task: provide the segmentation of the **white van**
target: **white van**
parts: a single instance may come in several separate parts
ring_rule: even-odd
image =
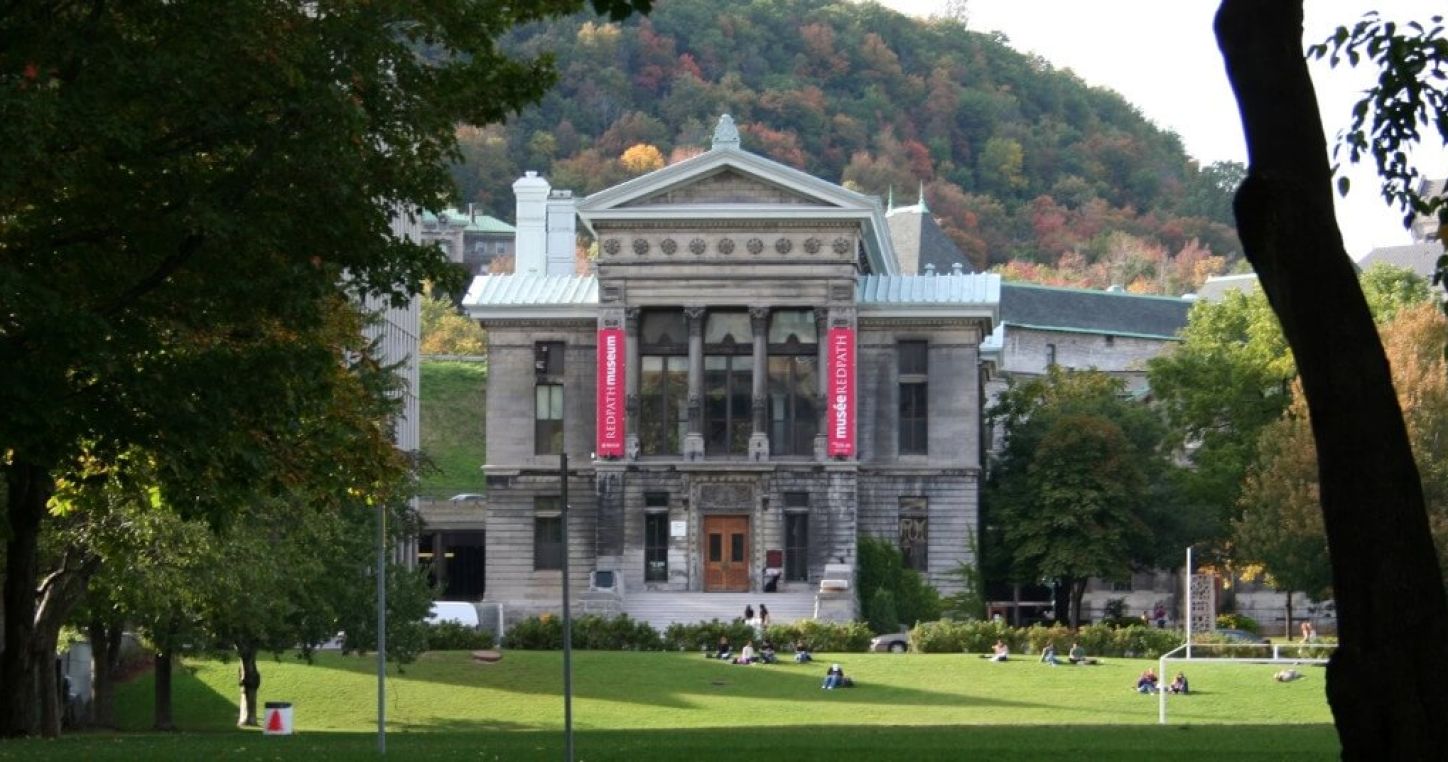
[[[471,628],[479,628],[480,622],[476,607],[470,602],[437,601],[432,603],[430,612],[426,620],[430,624],[435,624],[443,622],[455,622]]]

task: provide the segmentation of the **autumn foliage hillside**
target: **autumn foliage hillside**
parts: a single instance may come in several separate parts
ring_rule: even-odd
[[[1118,283],[1140,293],[1179,293],[1193,289],[1208,275],[1230,269],[1240,255],[1230,216],[1230,193],[1242,171],[1235,165],[1198,166],[1186,156],[1178,136],[1157,128],[1115,92],[1087,86],[1073,74],[1013,50],[1005,37],[975,32],[950,19],[915,19],[878,6],[816,0],[659,0],[651,16],[613,25],[590,16],[519,29],[506,42],[519,55],[554,54],[560,81],[545,99],[501,126],[462,131],[463,163],[455,168],[461,203],[474,202],[501,219],[512,217],[511,181],[527,168],[542,171],[554,185],[587,194],[707,149],[717,116],[727,111],[740,126],[746,149],[864,192],[912,205],[920,191],[945,232],[981,267],[1006,267],[1012,277],[1059,285],[1103,286]]]

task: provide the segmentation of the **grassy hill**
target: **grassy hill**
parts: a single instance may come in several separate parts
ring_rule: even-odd
[[[423,454],[432,466],[422,473],[420,489],[422,497],[444,498],[461,493],[482,493],[485,488],[483,475],[479,468],[484,463],[485,451],[484,419],[487,369],[485,362],[423,361],[420,370],[421,444]]]
[[[1328,759],[1339,753],[1324,695],[1324,672],[1306,666],[1307,678],[1287,684],[1272,682],[1273,665],[1186,664],[1196,694],[1169,698],[1171,727],[1157,726],[1157,697],[1137,694],[1129,685],[1153,661],[1116,659],[1095,667],[1047,667],[1027,657],[1000,665],[963,654],[825,654],[815,664],[740,667],[703,659],[695,653],[584,652],[574,656],[574,710],[578,758],[587,760],[888,759]],[[201,757],[362,758],[374,752],[368,731],[376,726],[374,661],[322,652],[312,666],[287,656],[279,662],[262,662],[261,701],[293,701],[298,737],[279,739],[235,729],[235,664],[193,660],[177,671],[175,705],[183,735],[83,736],[54,741],[0,742],[0,759]],[[481,756],[487,759],[557,759],[561,752],[561,653],[509,651],[498,664],[476,664],[463,652],[432,652],[388,679],[389,749],[403,758],[424,754]],[[121,687],[117,705],[124,729],[148,728],[153,684],[148,675]],[[826,692],[818,686],[830,661],[839,661],[858,687]]]

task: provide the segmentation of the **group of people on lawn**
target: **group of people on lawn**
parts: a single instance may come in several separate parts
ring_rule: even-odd
[[[1087,656],[1084,648],[1078,642],[1074,642],[1068,652],[1068,659],[1071,664],[1082,665],[1096,664],[1097,660]],[[1004,662],[1009,660],[1009,648],[1002,639],[998,639],[989,654],[982,654],[981,657],[996,662]],[[1043,649],[1039,661],[1052,666],[1056,666],[1060,663],[1054,641],[1047,643]]]
[[[1160,690],[1173,694],[1189,694],[1189,685],[1184,673],[1179,671],[1175,676],[1170,684],[1159,688],[1159,679],[1154,670],[1148,667],[1136,681],[1135,690],[1140,693],[1155,693]]]

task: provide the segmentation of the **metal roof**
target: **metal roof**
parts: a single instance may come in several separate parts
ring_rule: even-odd
[[[476,276],[461,304],[469,316],[476,318],[527,317],[570,317],[595,315],[598,302],[597,278],[593,276],[553,276],[530,274],[505,274]]]
[[[930,276],[905,275],[901,276],[869,275],[857,277],[856,300],[858,305],[863,307],[877,305],[936,305],[944,307],[957,306],[997,306],[1000,301],[1000,276],[993,274],[949,274]]]

